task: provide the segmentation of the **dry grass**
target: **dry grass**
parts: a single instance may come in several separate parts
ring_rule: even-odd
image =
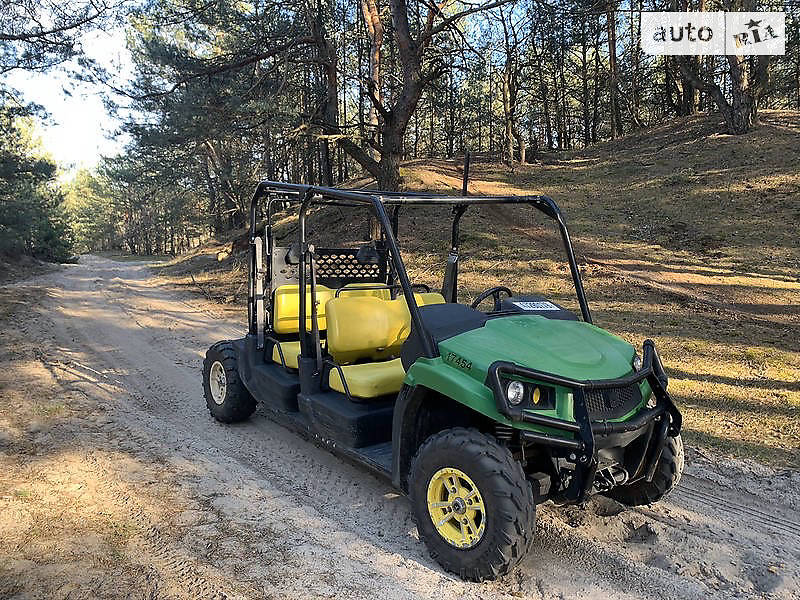
[[[544,156],[540,163],[510,169],[477,156],[473,164],[470,192],[492,194],[546,193],[556,199],[567,217],[596,323],[639,345],[648,337],[656,341],[671,377],[670,389],[685,414],[685,436],[690,442],[740,457],[749,457],[777,465],[800,467],[800,258],[796,224],[800,219],[800,177],[796,164],[800,137],[800,113],[766,112],[761,126],[745,136],[722,135],[716,119],[703,117],[686,118],[583,151]],[[544,294],[556,301],[576,307],[566,267],[554,229],[533,209],[487,208],[468,211],[462,222],[462,295],[465,301],[491,285],[506,284],[514,290]],[[413,281],[439,287],[449,239],[449,212],[442,207],[402,211],[399,237]],[[240,305],[244,300],[246,270],[241,255],[218,263],[215,253],[231,245],[219,243],[165,265],[161,273],[186,286],[197,280],[208,296]],[[453,193],[460,188],[460,160],[410,161],[402,171],[407,188]],[[339,244],[344,236],[356,242],[363,231],[360,221],[338,210],[310,218],[310,233],[320,245]],[[282,225],[287,233],[294,228],[288,215]]]
[[[23,255],[13,257],[0,254],[0,284],[5,283],[12,283],[57,269],[60,266],[50,263],[46,263],[30,257]]]
[[[195,292],[199,291],[210,300],[217,302],[234,311],[238,311],[246,303],[247,293],[247,254],[230,254],[233,241],[212,241],[184,254],[154,266],[155,272],[163,275],[166,281],[177,288]],[[218,260],[222,256],[226,257],[222,260]]]

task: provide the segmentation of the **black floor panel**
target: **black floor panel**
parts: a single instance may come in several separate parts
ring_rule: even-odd
[[[332,391],[299,396],[299,410],[307,415],[313,427],[320,435],[334,440],[352,448],[360,448],[390,441],[394,401],[390,400],[364,404],[351,402],[344,394]]]

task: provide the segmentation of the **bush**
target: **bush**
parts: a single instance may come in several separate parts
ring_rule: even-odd
[[[63,262],[70,258],[72,251],[72,236],[63,207],[63,199],[56,184],[56,164],[44,154],[40,145],[33,137],[33,121],[25,108],[0,104],[0,252],[9,255],[26,254],[46,261]]]

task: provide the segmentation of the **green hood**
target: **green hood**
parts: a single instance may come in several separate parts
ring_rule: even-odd
[[[468,370],[472,376],[482,381],[491,363],[500,360],[509,361],[518,365],[577,380],[590,380],[616,378],[629,374],[632,370],[633,346],[618,337],[592,325],[583,322],[551,319],[536,315],[521,315],[489,319],[484,326],[460,334],[439,343],[440,355],[451,366]]]

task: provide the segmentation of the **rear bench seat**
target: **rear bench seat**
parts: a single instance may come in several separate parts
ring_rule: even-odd
[[[405,374],[399,355],[411,328],[410,313],[404,297],[386,301],[373,297],[340,297],[328,301],[326,307],[328,352],[341,368],[350,396],[356,399],[371,399],[400,391]],[[444,303],[444,299],[440,293],[423,293],[414,295],[418,306]],[[331,389],[345,393],[345,387],[338,369],[331,369],[327,382]]]
[[[295,284],[286,284],[275,289],[273,299],[273,331],[278,334],[299,334],[299,286]],[[285,341],[274,345],[272,353],[272,360],[287,367],[296,369],[298,365],[298,356],[300,352],[300,341]],[[317,312],[317,320],[320,330],[324,330],[327,326],[325,308],[327,301],[334,298],[335,290],[321,285],[316,285],[316,293],[318,301]],[[307,308],[306,325],[307,329],[311,331],[312,323],[310,306],[311,302],[310,285],[306,285],[306,304]]]
[[[273,310],[273,331],[278,334],[299,334],[299,286],[295,284],[288,284],[277,287],[274,293]],[[298,356],[300,352],[300,341],[284,341],[274,345],[272,353],[272,360],[278,364],[284,364],[287,368],[298,369]],[[372,283],[354,283],[347,285],[339,291],[341,297],[364,296],[370,296],[389,301],[391,295],[389,288],[371,289],[362,289],[376,286]],[[316,293],[318,302],[317,313],[319,330],[323,331],[327,328],[326,315],[326,303],[335,297],[336,290],[322,285],[316,285]],[[312,327],[310,286],[306,286],[307,294],[306,304],[307,308],[306,327],[310,331]]]

